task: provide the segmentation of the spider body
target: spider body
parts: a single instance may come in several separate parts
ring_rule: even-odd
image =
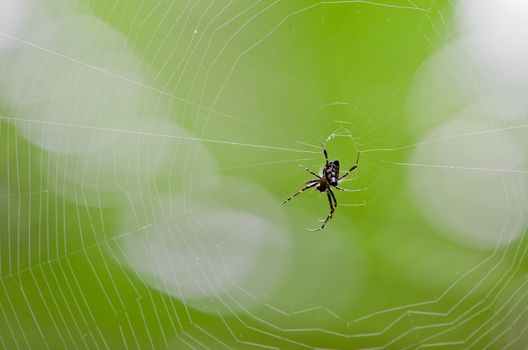
[[[322,171],[322,176],[320,176],[320,180],[317,184],[315,188],[321,192],[325,192],[329,190],[333,186],[337,186],[339,177],[339,160],[334,160],[327,163],[324,167]]]
[[[325,165],[324,172],[324,177],[331,186],[336,186],[338,185],[339,173],[339,162],[338,160],[334,160]]]
[[[325,161],[324,167],[320,175],[317,174],[305,167],[301,165],[301,167],[311,174],[316,177],[316,179],[310,180],[305,183],[305,186],[282,202],[284,204],[306,190],[313,187],[320,192],[326,192],[330,207],[330,212],[327,217],[323,222],[322,226],[316,229],[307,229],[311,231],[317,231],[323,229],[328,221],[333,217],[333,214],[337,206],[337,201],[331,187],[333,187],[341,191],[351,191],[338,187],[339,181],[347,176],[358,167],[358,165],[360,152],[357,157],[356,162],[351,168],[340,177],[339,174],[340,165],[338,160],[328,161],[328,155],[324,145],[321,144]]]
[[[321,192],[325,192],[329,188],[329,184],[323,182],[316,184],[316,190],[317,190]]]

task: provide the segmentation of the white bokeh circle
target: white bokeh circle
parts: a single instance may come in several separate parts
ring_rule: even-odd
[[[193,193],[193,200],[186,200],[180,195],[165,195],[154,203],[154,207],[146,209],[150,214],[141,217],[139,224],[131,222],[132,213],[142,216],[142,202],[135,203],[123,215],[123,231],[135,231],[118,239],[122,251],[121,262],[126,265],[148,284],[157,289],[180,299],[189,305],[205,312],[216,313],[233,313],[260,306],[263,300],[275,291],[289,270],[292,242],[283,225],[283,219],[276,221],[279,215],[271,220],[258,214],[256,208],[273,205],[275,200],[256,184],[222,176],[216,183],[217,191],[209,187],[210,191],[197,188]],[[218,185],[223,186],[255,186],[250,195],[259,197],[259,201],[246,205],[235,198],[215,205],[211,198],[220,198],[222,192]],[[209,198],[210,205],[204,204],[205,198]]]
[[[515,82],[528,83],[528,37],[528,2],[521,0],[462,0],[457,3],[457,11],[461,34],[468,37],[468,48],[490,69]]]
[[[409,177],[409,186],[417,204],[426,218],[439,228],[440,232],[459,242],[479,248],[493,247],[497,244],[506,244],[518,237],[525,229],[528,216],[524,203],[522,188],[528,179],[528,174],[522,171],[526,165],[526,148],[521,141],[506,131],[497,130],[498,126],[485,117],[480,108],[468,108],[428,133],[417,145],[409,161],[411,165]]]
[[[2,48],[11,47],[17,43],[10,37],[19,38],[26,31],[28,26],[30,23],[30,18],[35,4],[33,0],[0,0],[0,49]]]
[[[137,117],[132,127],[132,120],[128,120],[129,129],[108,131],[98,130],[97,139],[108,139],[107,143],[96,152],[79,155],[47,154],[48,159],[43,159],[41,166],[55,176],[50,176],[50,181],[56,181],[54,188],[63,196],[75,202],[96,206],[112,206],[125,197],[138,195],[154,182],[182,183],[187,177],[183,175],[190,170],[185,168],[188,157],[193,156],[197,159],[193,165],[193,179],[206,183],[215,179],[211,177],[211,172],[219,166],[203,143],[195,139],[187,132],[171,121],[154,116],[141,120]]]
[[[127,122],[138,113],[142,98],[148,91],[143,87],[142,76],[138,73],[141,63],[127,45],[127,40],[114,29],[95,17],[79,15],[49,25],[50,29],[36,34],[31,38],[32,44],[22,46],[5,57],[6,62],[11,68],[3,76],[0,86],[5,103],[12,110],[16,124],[20,132],[32,143],[50,152],[68,154],[84,154],[98,151],[112,141],[112,134],[100,132],[105,129],[126,129],[131,125]]]

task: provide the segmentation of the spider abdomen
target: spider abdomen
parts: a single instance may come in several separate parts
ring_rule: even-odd
[[[325,166],[324,174],[325,178],[328,182],[330,185],[335,186],[338,184],[339,172],[339,162],[338,160],[334,160],[330,162]]]

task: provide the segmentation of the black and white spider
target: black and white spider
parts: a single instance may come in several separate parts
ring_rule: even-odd
[[[307,229],[310,231],[317,231],[323,229],[328,221],[332,218],[337,206],[337,201],[331,187],[333,187],[341,191],[346,191],[356,192],[338,187],[340,179],[341,180],[347,176],[358,167],[359,157],[360,153],[358,151],[356,162],[349,170],[339,177],[339,161],[335,160],[329,161],[327,152],[323,144],[321,144],[325,161],[325,165],[320,176],[304,166],[300,165],[304,170],[317,177],[317,179],[310,180],[306,182],[304,187],[284,200],[281,204],[284,204],[306,190],[314,187],[321,192],[326,192],[330,206],[330,212],[324,221],[321,227],[314,229]]]

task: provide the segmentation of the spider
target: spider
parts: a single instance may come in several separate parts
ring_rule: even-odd
[[[356,162],[349,170],[339,177],[339,160],[333,160],[329,162],[327,152],[323,144],[321,143],[325,160],[325,165],[320,176],[303,165],[298,165],[317,178],[310,180],[305,183],[304,187],[284,200],[281,204],[284,204],[303,192],[308,189],[314,187],[321,192],[326,192],[330,206],[330,211],[328,215],[321,226],[321,227],[314,229],[306,229],[310,231],[318,231],[323,229],[328,221],[332,218],[337,206],[337,201],[332,189],[333,186],[338,190],[346,192],[351,191],[351,190],[344,189],[338,186],[340,180],[341,180],[347,176],[358,167],[360,153],[358,151]]]

